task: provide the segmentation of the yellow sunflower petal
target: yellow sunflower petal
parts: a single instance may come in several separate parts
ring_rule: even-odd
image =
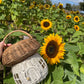
[[[2,0],[0,0],[0,5],[2,2]]]
[[[49,30],[52,26],[52,22],[51,21],[47,19],[43,19],[40,24],[41,24],[41,28],[45,30]]]
[[[76,31],[80,31],[78,30],[80,29],[78,25],[75,25],[74,28]]]
[[[62,39],[57,33],[56,36],[53,32],[53,34],[51,34],[45,38],[44,39],[45,44],[44,42],[43,45],[40,49],[41,51],[40,52],[42,56],[43,54],[43,58],[46,59],[47,59],[47,63],[51,64],[51,65],[55,64],[60,63],[60,59],[64,59],[63,55],[64,57],[64,51],[65,51],[64,47],[65,43],[62,43]]]
[[[79,17],[77,16],[75,16],[74,19],[75,22],[79,22]]]

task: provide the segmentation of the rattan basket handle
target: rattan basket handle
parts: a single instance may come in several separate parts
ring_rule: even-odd
[[[3,40],[5,43],[5,39],[11,34],[15,32],[20,32],[25,33],[28,37],[32,38],[32,36],[26,32],[22,30],[15,30],[11,32],[6,35]]]

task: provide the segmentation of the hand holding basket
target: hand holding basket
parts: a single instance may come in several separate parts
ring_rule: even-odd
[[[5,39],[11,34],[15,32],[22,32],[26,34],[29,38],[29,39],[22,40],[12,45],[6,49],[4,51],[2,55],[2,64],[8,67],[10,67],[26,59],[30,56],[32,55],[39,49],[40,45],[33,37],[32,39],[32,36],[26,32],[21,30],[17,30],[10,32],[8,35],[7,34],[3,40],[5,43]]]

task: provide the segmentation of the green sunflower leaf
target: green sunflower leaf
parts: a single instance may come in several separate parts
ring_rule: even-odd
[[[12,20],[15,20],[16,18],[16,16],[14,15],[12,15]]]
[[[5,14],[1,14],[3,15],[0,15],[0,20],[4,20],[6,15]]]
[[[8,73],[10,74],[3,80],[3,84],[15,84],[15,82],[13,78],[12,73]]]
[[[82,64],[80,68],[80,72],[84,74],[84,64]]]
[[[79,31],[76,31],[73,35],[72,37],[76,37],[82,35],[84,35],[83,32]]]
[[[71,66],[73,70],[74,74],[78,75],[79,77],[79,73],[78,70],[79,72],[79,67],[77,59],[77,57],[74,52],[70,52],[67,54],[68,58],[68,59],[65,60],[66,63],[71,64]],[[73,51],[73,50],[72,49],[72,51]]]
[[[70,28],[72,29],[67,29],[66,32],[73,33],[74,31],[74,29]]]
[[[78,38],[74,38],[74,39],[69,42],[72,43],[78,42],[79,38],[78,36]]]
[[[50,84],[63,84],[63,81],[61,80],[55,80]]]
[[[69,80],[72,81],[74,77],[75,77],[74,72],[68,71],[70,70],[65,69],[65,74],[64,78],[66,78],[68,75]],[[68,65],[67,67],[69,67]]]
[[[52,73],[53,77],[53,80],[61,80],[64,74],[64,71],[62,66],[57,67],[57,65]],[[59,84],[61,83],[56,83]]]
[[[24,33],[18,32],[15,32],[9,36],[17,36],[26,35]]]
[[[80,55],[84,54],[84,43],[82,41],[81,43],[77,43],[77,44],[79,47],[79,53]]]
[[[45,84],[51,84],[51,75],[47,75],[49,76],[48,79],[44,80],[45,82]]]
[[[4,33],[4,29],[1,29],[0,27],[0,35]]]
[[[84,84],[84,74],[80,73],[80,81],[78,80],[77,79],[76,84]]]
[[[81,79],[81,83],[79,84],[84,84],[84,74],[81,73],[80,75]]]
[[[66,43],[65,46],[65,50],[68,51],[78,52],[79,51],[79,47],[77,46]]]
[[[64,84],[76,84],[76,77],[71,81],[64,82]]]

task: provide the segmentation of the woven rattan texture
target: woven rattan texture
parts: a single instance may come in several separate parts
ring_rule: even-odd
[[[39,49],[40,45],[34,38],[28,38],[30,39],[26,39],[18,42],[12,45],[6,49],[5,50],[3,53],[2,58],[2,64],[8,67],[10,67],[24,60],[35,53],[38,49]]]

